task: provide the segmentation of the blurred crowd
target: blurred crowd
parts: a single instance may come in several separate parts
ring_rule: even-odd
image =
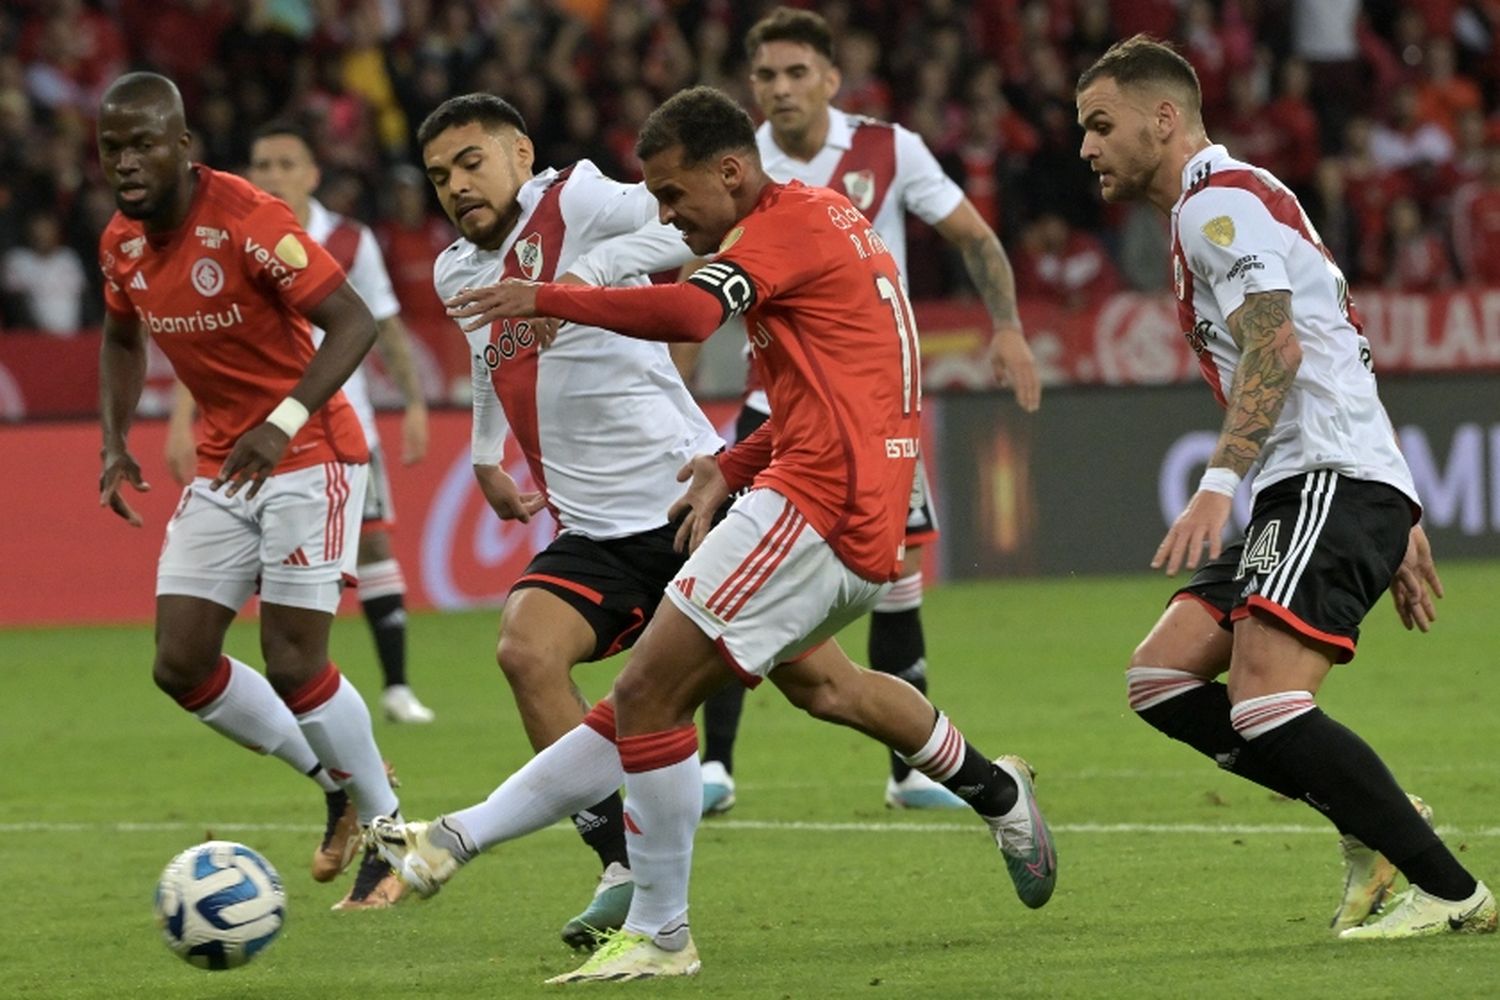
[[[1140,31],[1175,41],[1201,74],[1209,134],[1236,154],[1271,169],[1298,192],[1328,246],[1355,284],[1428,292],[1460,283],[1500,284],[1500,0],[833,0],[811,4],[834,24],[843,78],[838,107],[900,122],[919,133],[1007,243],[1023,293],[1082,308],[1117,289],[1159,290],[1166,284],[1165,222],[1148,208],[1105,206],[1078,155],[1073,86],[1078,72],[1114,41]],[[316,137],[326,205],[375,225],[411,324],[443,321],[430,285],[431,257],[453,237],[416,166],[412,135],[424,116],[449,95],[478,89],[503,95],[523,111],[543,165],[588,157],[619,178],[640,176],[631,150],[638,127],[659,100],[694,82],[721,86],[750,106],[743,33],[774,4],[768,0],[7,0],[0,8],[0,326],[68,332],[97,323],[100,311],[95,245],[114,206],[97,167],[92,130],[101,89],[126,69],[153,69],[179,82],[202,163],[242,169],[253,128],[272,117],[298,117]],[[963,267],[929,229],[915,225],[910,282],[916,298],[966,294]]]

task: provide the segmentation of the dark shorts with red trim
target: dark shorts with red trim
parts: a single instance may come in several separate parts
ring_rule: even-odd
[[[1401,492],[1383,483],[1346,478],[1326,469],[1278,482],[1257,495],[1245,539],[1201,567],[1172,600],[1188,598],[1203,602],[1225,628],[1254,611],[1273,617],[1297,633],[1336,648],[1335,661],[1347,662],[1353,658],[1362,620],[1387,589],[1404,556],[1413,515],[1412,504]]]
[[[939,534],[936,515],[936,509],[925,471],[925,463],[920,457],[916,465],[907,519],[905,541],[908,548],[924,545],[935,541]],[[769,419],[769,414],[748,406],[742,406],[736,421],[736,440],[742,440],[757,429]]]
[[[608,540],[595,540],[571,533],[561,535],[533,558],[512,589],[532,587],[544,589],[562,599],[582,615],[596,635],[596,646],[589,660],[603,659],[631,646],[652,616],[666,588],[687,557],[673,550],[674,528],[668,525],[647,532]]]

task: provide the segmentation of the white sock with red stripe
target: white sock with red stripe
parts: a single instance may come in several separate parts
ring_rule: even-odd
[[[912,755],[897,754],[911,767],[947,788],[966,802],[982,816],[992,818],[1005,815],[1018,803],[1019,788],[1011,776],[972,746],[943,712],[938,712],[931,735],[921,749]]]
[[[1144,711],[1177,696],[1204,686],[1208,682],[1201,677],[1185,671],[1169,668],[1137,666],[1129,668],[1126,673],[1129,707],[1136,712]]]
[[[626,836],[635,888],[625,929],[652,937],[660,947],[678,951],[687,944],[687,910],[694,835],[702,811],[702,783],[696,726],[691,724],[670,730],[618,739],[626,786],[625,820]]]
[[[295,718],[264,676],[247,665],[228,656],[221,656],[213,672],[205,683],[177,699],[180,705],[217,732],[257,753],[270,755],[282,760],[302,774],[313,777],[326,792],[339,788],[323,767],[299,728]]]
[[[1317,707],[1312,693],[1307,691],[1287,691],[1245,700],[1231,707],[1230,717],[1233,728],[1246,740],[1252,740],[1312,711]]]
[[[938,783],[942,783],[951,778],[958,772],[964,761],[966,741],[957,728],[952,725],[945,713],[939,712],[932,733],[924,746],[913,755],[901,755],[907,764]]]
[[[359,579],[358,591],[361,602],[384,596],[404,595],[407,589],[400,563],[395,558],[358,565],[357,570]]]
[[[391,787],[380,752],[374,740],[369,712],[357,689],[330,663],[311,681],[285,700],[308,743],[331,774],[344,785],[355,802],[361,824],[366,826],[376,815],[397,816],[399,808],[398,800]]]
[[[446,815],[445,819],[460,830],[479,851],[544,828],[595,804],[619,789],[624,777],[614,740],[615,724],[612,706],[604,701],[592,707],[584,722],[548,746],[502,783],[484,802]]]

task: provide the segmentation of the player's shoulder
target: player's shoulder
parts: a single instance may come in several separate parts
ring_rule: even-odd
[[[459,238],[438,254],[434,261],[433,270],[434,284],[440,295],[445,298],[462,288],[482,265],[478,257],[481,252],[477,245],[464,238]]]
[[[204,187],[204,198],[205,208],[221,219],[240,220],[268,207],[280,206],[284,208],[285,203],[257,187],[245,179],[234,174],[199,166],[200,182]]]
[[[111,267],[118,261],[140,258],[145,246],[145,237],[142,222],[130,219],[117,210],[106,225],[100,236],[99,246],[101,260],[106,267]]]
[[[1185,243],[1201,237],[1221,246],[1234,242],[1236,235],[1273,225],[1274,221],[1262,193],[1254,186],[1252,177],[1224,172],[1218,181],[1187,192],[1177,211],[1179,232]]]

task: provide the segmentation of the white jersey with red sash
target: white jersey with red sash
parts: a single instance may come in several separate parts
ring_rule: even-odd
[[[350,285],[364,301],[377,323],[399,314],[400,307],[382,257],[377,240],[372,231],[362,223],[330,211],[314,199],[310,201],[306,230],[309,236],[323,247],[346,272]],[[357,414],[369,445],[373,448],[378,442],[374,408],[370,398],[363,362],[344,384],[343,391]],[[324,332],[315,326],[313,333],[315,343],[321,344]]]
[[[768,122],[760,125],[755,136],[765,172],[777,182],[798,180],[810,186],[828,187],[844,195],[869,219],[894,258],[905,282],[906,268],[906,213],[911,212],[929,224],[936,224],[957,209],[964,197],[962,189],[946,175],[920,136],[899,125],[828,108],[829,130],[822,148],[808,161],[789,156],[776,143]],[[747,404],[765,413],[770,409],[752,367],[747,386]]]
[[[681,380],[665,344],[633,340],[596,327],[564,324],[552,346],[540,352],[528,320],[508,320],[466,334],[473,359],[474,412],[473,463],[491,466],[500,462],[507,433],[515,435],[535,481],[564,530],[602,540],[640,533],[664,526],[668,507],[683,493],[675,474],[693,455],[713,453],[724,445]],[[435,261],[434,282],[444,300],[464,288],[491,284],[506,276],[546,282],[567,272],[574,259],[608,239],[633,233],[657,216],[656,200],[640,185],[624,185],[607,178],[588,160],[562,171],[546,170],[523,185],[517,195],[522,214],[498,251],[486,251],[463,239],[452,245]],[[629,285],[646,283],[645,277],[618,282]]]
[[[1265,445],[1253,489],[1257,492],[1279,481],[1314,470],[1329,469],[1347,477],[1387,483],[1418,503],[1412,478],[1378,394],[1369,345],[1343,276],[1292,192],[1267,171],[1231,158],[1223,146],[1212,145],[1197,153],[1184,168],[1183,193],[1171,212],[1173,284],[1181,328],[1198,357],[1201,369],[1221,406],[1227,399],[1242,351],[1229,334],[1226,318],[1240,308],[1247,294],[1279,290],[1291,292],[1291,313],[1302,356],[1287,402]]]

